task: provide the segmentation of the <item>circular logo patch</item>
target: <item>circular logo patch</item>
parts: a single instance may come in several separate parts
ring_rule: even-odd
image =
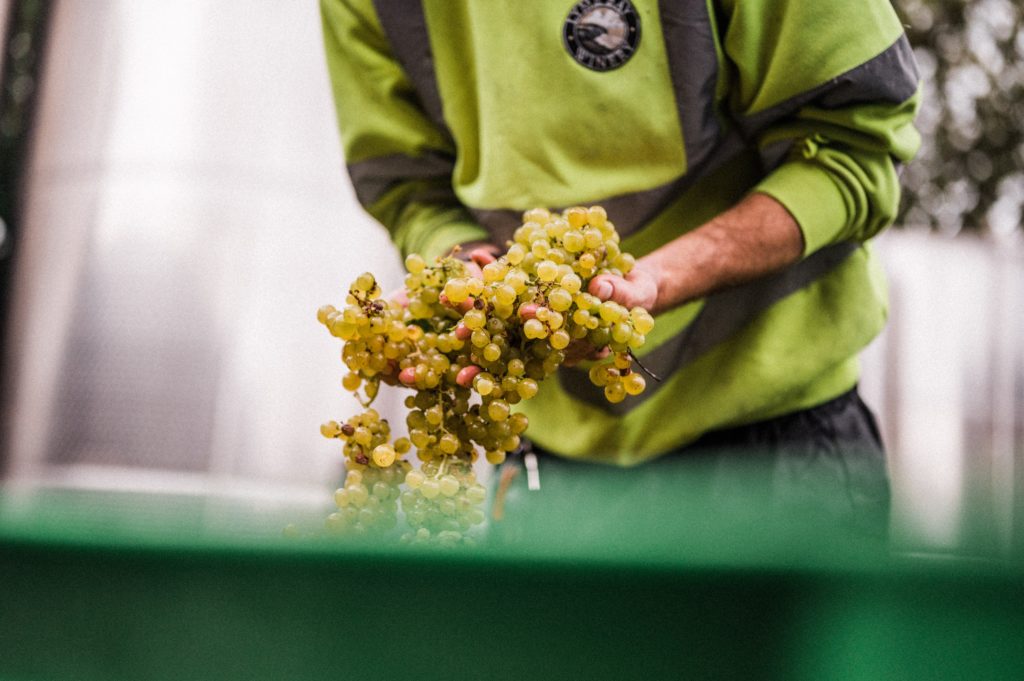
[[[640,23],[638,14],[629,0],[581,0],[570,10],[563,27],[563,36],[565,47],[573,58],[583,66],[596,71],[607,71],[620,67],[631,58],[637,49],[640,37]]]

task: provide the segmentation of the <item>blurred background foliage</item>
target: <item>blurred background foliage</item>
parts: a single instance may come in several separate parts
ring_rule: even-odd
[[[928,226],[950,236],[964,230],[986,232],[1000,238],[1020,233],[1024,197],[1024,11],[1019,0],[893,0],[913,44],[924,85],[924,101],[918,123],[924,142],[918,157],[906,169],[903,176],[904,194],[900,223],[909,226]]]

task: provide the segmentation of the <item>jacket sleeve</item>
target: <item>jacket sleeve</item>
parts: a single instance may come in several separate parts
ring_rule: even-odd
[[[733,119],[772,170],[754,190],[768,194],[784,205],[798,222],[804,235],[805,256],[836,241],[865,241],[893,222],[900,203],[898,166],[912,158],[921,142],[913,123],[919,104],[918,74],[911,49],[889,0],[850,2],[846,0],[720,0],[724,52],[731,68],[731,99],[727,102]]]
[[[453,192],[451,179],[455,158],[454,145],[447,131],[426,113],[409,79],[393,53],[370,0],[320,0],[320,5],[326,58],[348,172],[357,198],[367,212],[385,226],[403,255],[414,251],[429,258],[446,252],[459,243],[487,239],[486,231],[474,221]]]

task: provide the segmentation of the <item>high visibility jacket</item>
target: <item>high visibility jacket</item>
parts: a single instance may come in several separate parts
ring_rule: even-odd
[[[504,244],[527,208],[603,204],[623,236],[623,248],[639,257],[703,223],[754,190],[773,196],[792,213],[804,234],[805,258],[782,273],[698,300],[660,315],[639,357],[662,381],[650,381],[644,395],[609,406],[581,369],[563,369],[533,399],[519,405],[531,418],[530,437],[562,455],[629,466],[694,440],[708,430],[751,422],[812,406],[846,391],[858,380],[857,354],[885,325],[885,279],[866,242],[893,221],[899,202],[897,168],[915,154],[920,141],[913,124],[920,94],[912,52],[889,0],[615,0],[484,2],[445,0],[321,0],[326,51],[348,171],[360,202],[387,228],[402,251],[434,256],[461,242],[485,239]],[[630,18],[631,42],[602,64],[571,40],[572,18],[600,6]]]

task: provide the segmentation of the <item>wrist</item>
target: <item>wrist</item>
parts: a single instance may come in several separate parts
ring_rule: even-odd
[[[657,259],[649,256],[638,259],[634,268],[625,278],[633,292],[628,307],[639,305],[652,314],[657,314],[673,306],[670,299],[670,292],[667,285],[668,279],[665,275],[665,269]]]

